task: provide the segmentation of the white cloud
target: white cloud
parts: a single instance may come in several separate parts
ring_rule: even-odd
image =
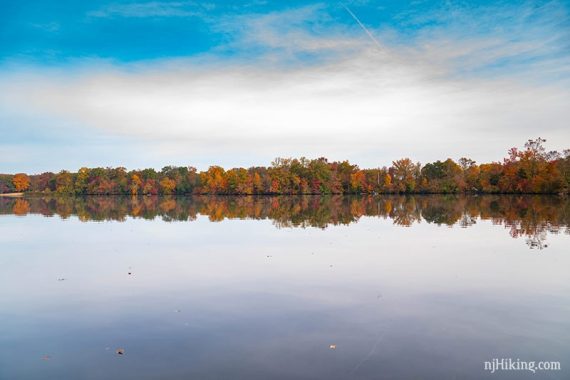
[[[245,60],[217,56],[116,67],[88,68],[72,75],[48,70],[3,79],[4,94],[0,101],[14,108],[75,123],[78,127],[138,140],[146,140],[145,145],[151,147],[147,153],[159,157],[182,157],[190,154],[211,157],[220,154],[251,157],[251,164],[262,164],[267,157],[292,155],[327,156],[336,159],[350,158],[363,166],[389,164],[391,160],[405,155],[424,161],[467,155],[479,160],[498,160],[507,148],[539,135],[550,140],[552,149],[566,148],[570,139],[567,122],[570,118],[570,87],[568,83],[568,56],[559,54],[539,60],[553,45],[542,46],[534,37],[513,41],[500,33],[466,36],[443,33],[442,29],[426,30],[405,43],[391,32],[370,29],[384,45],[380,52],[358,28],[350,32],[344,27],[325,27],[317,21],[327,16],[320,6],[266,16],[245,16],[220,26],[238,34],[230,49],[250,49],[255,46],[264,46],[263,53]],[[501,63],[515,57],[521,64],[501,68]],[[317,20],[309,30],[305,24],[305,19]],[[316,59],[306,59],[308,53],[316,53]]]
[[[135,18],[156,17],[187,17],[201,14],[195,10],[189,10],[188,7],[198,8],[198,6],[195,2],[183,1],[168,2],[154,1],[149,2],[145,2],[122,4],[111,4],[99,10],[89,12],[87,16],[104,18],[115,17],[131,17]],[[210,4],[202,4],[200,8],[211,8]]]
[[[56,33],[60,31],[60,29],[61,25],[57,22],[50,22],[46,23],[31,23],[30,25],[35,28],[51,33]]]

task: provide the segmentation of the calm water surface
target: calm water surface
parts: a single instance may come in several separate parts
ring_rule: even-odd
[[[0,199],[0,379],[540,379],[570,379],[570,201],[555,197],[491,196],[469,197],[393,197],[127,198],[119,197]],[[531,361],[560,361],[563,370],[537,373],[508,371],[492,374],[485,371],[483,362],[495,358],[510,358]]]

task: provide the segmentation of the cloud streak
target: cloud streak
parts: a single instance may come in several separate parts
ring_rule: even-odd
[[[363,30],[368,36],[371,40],[378,48],[378,49],[382,50],[382,47],[378,40],[373,35],[360,20],[347,6],[341,3],[341,5],[357,23]]]

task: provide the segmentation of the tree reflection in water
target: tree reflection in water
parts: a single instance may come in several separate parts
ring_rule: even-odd
[[[531,249],[542,249],[547,247],[546,240],[548,234],[570,233],[570,203],[569,199],[553,196],[509,196],[505,195],[459,196],[427,195],[421,196],[264,196],[219,197],[205,196],[181,197],[121,197],[115,196],[0,198],[0,214],[59,216],[64,219],[75,215],[82,221],[125,221],[128,217],[150,219],[161,218],[165,221],[191,221],[204,214],[213,222],[229,219],[271,219],[277,228],[312,227],[325,228],[329,225],[345,225],[355,222],[363,216],[389,218],[398,226],[409,226],[424,221],[428,223],[466,228],[481,220],[490,220],[493,224],[507,227],[513,238],[523,237]]]

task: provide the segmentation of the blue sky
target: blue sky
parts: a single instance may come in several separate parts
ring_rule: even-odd
[[[170,164],[204,167],[208,165],[243,166],[267,164],[276,156],[327,156],[333,159],[349,159],[365,167],[383,166],[404,155],[423,162],[467,155],[479,161],[499,160],[509,147],[540,135],[548,140],[549,149],[570,148],[570,106],[570,9],[568,1],[348,1],[344,2],[272,1],[16,1],[0,1],[0,147],[0,172],[75,170],[82,166],[160,167]]]
[[[343,7],[341,2],[279,1],[227,1],[211,2],[179,1],[91,1],[33,0],[24,2],[6,1],[2,3],[2,29],[0,50],[4,61],[19,60],[54,65],[71,62],[78,59],[107,59],[117,62],[126,63],[141,60],[183,57],[205,53],[233,39],[234,30],[220,27],[226,19],[240,16],[288,11],[308,6],[320,6],[327,9],[327,19],[303,20],[304,26],[325,28],[337,24],[357,28],[357,24]],[[417,20],[413,22],[406,22],[407,15],[419,16],[447,9],[445,2],[405,1],[349,2],[344,5],[352,8],[364,24],[396,28],[400,31],[411,33],[420,28],[437,20]],[[494,3],[482,1],[473,4],[480,5]],[[224,51],[229,55],[240,52]]]

